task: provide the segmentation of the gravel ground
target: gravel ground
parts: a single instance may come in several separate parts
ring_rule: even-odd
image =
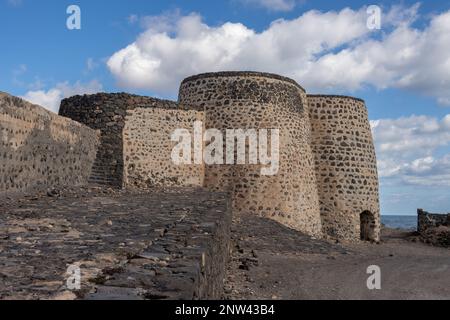
[[[225,286],[226,298],[231,299],[299,299],[303,300],[316,299],[332,300],[351,299],[450,299],[450,249],[433,247],[419,242],[413,242],[415,238],[406,231],[384,229],[381,244],[361,243],[336,243],[313,239],[270,220],[253,216],[244,216],[234,222],[232,252]],[[367,268],[372,265],[381,267],[381,290],[368,290],[367,285]]]

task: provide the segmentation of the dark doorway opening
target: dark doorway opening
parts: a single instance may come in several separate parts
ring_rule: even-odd
[[[372,241],[374,240],[374,236],[375,222],[374,215],[369,211],[364,211],[360,216],[360,230],[361,240],[366,241]]]

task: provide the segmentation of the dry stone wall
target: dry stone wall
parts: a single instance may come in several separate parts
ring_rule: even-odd
[[[48,111],[41,107],[4,93],[0,93],[0,155],[1,159],[0,166],[0,192],[19,192],[38,187],[54,187],[68,185],[81,185],[87,182],[95,158],[98,141],[97,133],[93,130],[72,120],[61,117]]]
[[[167,119],[163,114],[167,113],[168,120],[165,121],[173,126],[178,126],[177,117],[172,118],[179,108],[175,102],[123,93],[109,94],[100,93],[92,95],[76,96],[62,100],[60,114],[82,123],[101,132],[101,144],[98,151],[91,178],[91,182],[121,187],[126,186],[144,186],[159,185],[173,181],[177,174],[164,171],[170,164],[162,164],[160,156],[167,160],[166,155],[161,155],[163,150],[156,149],[149,151],[153,147],[161,147],[150,136],[144,137],[147,133],[155,133],[156,128],[161,129],[163,124],[152,121],[151,117],[155,117],[158,112],[161,118]],[[163,166],[154,168],[154,172],[144,173],[142,166],[147,161],[154,161]],[[139,145],[139,150],[132,146],[136,143]],[[135,159],[137,163],[130,163],[131,159]],[[155,172],[163,175],[154,177]],[[136,129],[143,132],[130,132]],[[145,153],[142,147],[150,153]],[[145,118],[146,124],[142,123]],[[137,177],[142,178],[140,182]],[[166,138],[170,139],[170,135]]]
[[[368,240],[379,240],[380,230],[379,191],[375,151],[366,107],[364,101],[350,97],[340,96],[308,95],[308,99],[310,116],[312,128],[312,146],[315,156],[317,183],[320,201],[320,209],[324,233],[334,237],[352,240],[362,238]]]
[[[310,121],[305,109],[307,102],[305,90],[292,80],[275,75],[252,72],[225,72],[198,75],[184,80],[180,87],[179,101],[182,105],[199,107],[205,111],[206,129],[220,129],[225,137],[227,129],[280,129],[279,160],[279,171],[273,176],[262,176],[261,165],[248,164],[240,165],[205,165],[205,187],[215,190],[232,192],[234,214],[251,213],[269,217],[293,228],[314,235],[321,235],[321,224],[314,166],[314,159],[310,146]]]
[[[418,209],[418,231],[419,233],[423,233],[429,229],[432,228],[440,227],[441,226],[445,226],[450,227],[450,213],[446,214],[428,213],[430,212],[425,211],[422,209]]]
[[[157,108],[136,108],[129,111],[126,118],[123,134],[124,158],[124,187],[143,189],[151,187],[190,186],[203,186],[204,165],[195,164],[191,155],[191,165],[176,165],[171,158],[171,154],[176,143],[171,140],[172,133],[178,129],[187,129],[193,138],[193,130],[195,121],[204,121],[204,113],[196,110],[167,109]]]

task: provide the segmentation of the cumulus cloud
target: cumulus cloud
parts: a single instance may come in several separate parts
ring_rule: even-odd
[[[417,159],[410,164],[405,170],[403,179],[410,184],[426,186],[450,186],[450,154],[449,154],[436,160],[434,157],[429,157],[421,159]]]
[[[368,30],[366,7],[359,10],[346,9],[326,12],[309,11],[295,19],[289,20],[282,19],[274,21],[267,29],[258,32],[240,23],[228,22],[218,26],[208,26],[197,13],[184,16],[173,14],[147,18],[146,30],[131,44],[113,54],[106,63],[120,86],[139,89],[148,89],[159,95],[175,95],[180,81],[187,76],[201,72],[225,70],[250,70],[276,72],[291,77],[311,91],[353,91],[369,85],[379,89],[390,88],[400,88],[435,97],[440,104],[450,104],[450,10],[431,17],[422,29],[413,28],[413,23],[417,17],[419,5],[408,7],[393,6],[383,17],[383,30],[382,34]]]
[[[388,180],[417,185],[427,185],[450,186],[450,154],[441,156],[437,156],[439,150],[444,149],[450,145],[450,114],[440,119],[428,116],[413,116],[396,119],[386,119],[371,121],[377,152],[379,173],[380,177]]]
[[[107,63],[109,68],[121,86],[153,90],[160,94],[175,93],[182,78],[200,72],[237,69],[269,71],[292,75],[301,71],[301,66],[307,65],[312,56],[326,50],[345,44],[369,32],[366,27],[365,12],[346,9],[339,12],[321,13],[313,10],[294,20],[277,20],[264,32],[258,33],[240,23],[228,23],[215,27],[207,26],[197,14],[181,17],[173,22],[173,16],[151,17],[152,23],[148,24],[148,29],[139,36],[137,40],[125,48],[113,54]]]
[[[102,85],[96,80],[92,80],[91,82],[84,84],[79,81],[73,84],[66,82],[58,83],[55,87],[50,89],[47,91],[44,90],[28,91],[22,98],[32,103],[42,106],[51,111],[57,113],[59,110],[61,100],[68,97],[75,95],[84,94],[91,94],[96,93],[102,91]]]

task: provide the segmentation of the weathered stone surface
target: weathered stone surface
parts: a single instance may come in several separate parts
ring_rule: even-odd
[[[201,299],[220,298],[222,294],[224,273],[227,260],[231,219],[231,206],[226,194],[208,192],[201,189],[176,189],[169,191],[160,190],[152,193],[138,193],[108,189],[85,187],[59,191],[60,197],[50,197],[43,193],[37,196],[32,194],[18,198],[7,198],[0,200],[0,299],[117,299]],[[66,287],[67,270],[70,265],[78,265],[81,270],[81,290],[71,291]]]
[[[367,240],[380,241],[380,224],[379,191],[377,167],[374,145],[366,107],[364,101],[359,99],[343,96],[308,95],[308,105],[312,131],[312,146],[315,157],[315,164],[320,205],[320,210],[324,234],[338,239],[356,240],[360,239]]]
[[[184,80],[180,87],[179,102],[184,105],[204,108],[206,119],[205,128],[215,128],[223,131],[225,136],[226,129],[280,129],[280,143],[279,150],[280,166],[277,174],[270,176],[261,175],[261,165],[213,165],[205,167],[205,187],[214,190],[231,191],[233,199],[233,210],[234,214],[251,213],[271,218],[295,229],[317,236],[322,234],[313,156],[310,144],[310,120],[306,112],[307,100],[305,91],[295,81],[274,75],[254,72],[224,72],[199,75]]]
[[[446,247],[450,247],[450,214],[441,214],[431,213],[427,212],[422,209],[418,209],[418,232],[420,236],[420,240],[426,243],[438,246]]]
[[[420,236],[421,241],[436,246],[445,247],[449,248],[450,246],[450,227],[448,226],[440,225],[442,226],[428,228],[421,233]]]
[[[59,114],[68,117],[101,132],[100,144],[90,181],[96,183],[121,187],[135,187],[144,188],[164,185],[168,186],[177,184],[178,187],[198,185],[201,178],[201,167],[191,166],[184,168],[175,168],[170,159],[171,146],[176,144],[170,142],[170,134],[165,137],[161,136],[167,131],[158,131],[166,125],[183,128],[193,120],[202,117],[201,112],[183,111],[182,107],[171,101],[139,96],[123,93],[107,94],[102,93],[92,95],[76,96],[62,100]]]
[[[271,218],[287,226],[317,237],[328,236],[341,239],[379,241],[380,221],[378,182],[375,153],[367,112],[363,101],[352,97],[313,95],[307,96],[304,89],[293,80],[272,74],[253,72],[220,72],[197,75],[186,79],[180,84],[179,103],[125,94],[99,94],[88,96],[78,96],[63,100],[60,113],[102,132],[101,144],[94,167],[92,181],[121,187],[144,189],[157,186],[203,186],[211,190],[231,192],[234,214],[250,213]],[[172,163],[171,154],[176,142],[169,140],[174,129],[192,129],[192,122],[202,119],[206,129],[217,129],[224,133],[228,129],[280,129],[280,161],[278,173],[272,176],[263,176],[261,172],[262,164],[218,165],[189,165],[177,166]]]
[[[41,107],[27,102],[19,98],[0,92],[0,194],[7,192],[18,192],[38,187],[65,185],[79,185],[86,184],[94,161],[98,142],[97,132],[72,120],[61,117],[48,111]]]
[[[204,165],[176,165],[171,158],[172,150],[177,142],[171,140],[172,133],[178,129],[185,129],[193,134],[194,121],[204,121],[204,113],[196,110],[177,110],[158,108],[136,108],[128,111],[125,121],[125,126],[123,130],[124,173],[123,184],[124,188],[134,188],[145,189],[151,187],[163,187],[176,186],[180,187],[195,186],[203,187]]]
[[[430,228],[435,228],[441,226],[450,226],[450,213],[448,214],[441,214],[431,213],[427,212],[422,209],[418,209],[418,232],[421,233],[425,231]]]

